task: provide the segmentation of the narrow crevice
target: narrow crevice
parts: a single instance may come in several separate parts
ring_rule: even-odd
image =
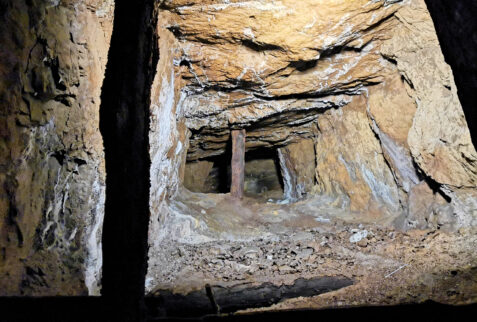
[[[438,194],[442,196],[446,202],[451,203],[452,199],[446,194],[441,189],[442,185],[436,181],[426,174],[424,172],[415,161],[413,158],[412,162],[417,175],[419,180],[424,181],[426,182],[429,187],[430,187],[434,194]]]
[[[316,67],[319,60],[314,60],[306,61],[300,60],[298,61],[290,62],[288,66],[302,72],[308,70],[312,69]]]
[[[396,59],[388,55],[381,54],[381,57],[393,65],[397,66],[397,64],[398,64]]]
[[[290,94],[274,96],[267,96],[257,93],[251,93],[256,97],[263,100],[268,101],[296,100],[307,99],[319,99],[325,97],[331,96],[348,95],[357,95],[361,94],[361,89],[366,87],[380,84],[380,82],[368,80],[363,80],[358,86],[347,89],[338,89],[329,91],[325,91],[316,93],[302,93]]]
[[[277,45],[264,43],[254,41],[247,39],[245,39],[241,41],[242,45],[253,50],[258,52],[269,51],[283,51],[285,50],[281,47]]]

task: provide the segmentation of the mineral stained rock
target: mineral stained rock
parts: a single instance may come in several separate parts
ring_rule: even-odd
[[[443,228],[451,231],[463,226],[477,224],[477,156],[458,97],[451,70],[444,60],[432,21],[423,0],[338,0],[267,1],[223,0],[164,0],[160,2],[158,29],[160,58],[151,92],[150,129],[151,180],[149,241],[151,264],[160,263],[159,253],[164,241],[171,241],[175,235],[191,243],[210,241],[212,237],[198,234],[197,230],[209,231],[215,219],[207,218],[207,212],[218,206],[226,210],[227,197],[205,198],[185,192],[182,185],[191,179],[190,164],[196,161],[195,186],[204,181],[211,166],[208,158],[226,154],[232,130],[247,130],[246,153],[260,148],[275,149],[286,155],[292,199],[312,194],[316,204],[300,203],[292,207],[330,209],[319,219],[329,223],[335,206],[337,213],[376,218],[386,216],[400,229],[421,228]],[[102,141],[98,128],[100,90],[105,70],[113,17],[113,0],[58,1],[46,0],[7,0],[0,3],[0,79],[0,295],[71,295],[98,294],[101,271],[101,233],[104,199],[104,163]],[[179,196],[196,200],[199,219],[187,214],[186,201],[173,203]],[[272,216],[286,217],[277,204]],[[244,224],[243,230],[255,234],[261,232]],[[283,262],[280,271],[285,272],[293,264]],[[154,271],[149,271],[148,283],[154,282]],[[226,218],[215,227],[228,226]],[[240,215],[254,217],[244,209]]]
[[[149,292],[167,290],[183,294],[204,288],[204,283],[232,286],[236,283],[283,282],[279,277],[303,276],[310,265],[319,268],[321,274],[345,274],[343,267],[353,267],[351,275],[355,274],[357,261],[344,259],[367,252],[373,258],[371,266],[384,271],[383,280],[388,281],[389,273],[406,264],[393,262],[403,254],[397,251],[406,241],[381,253],[375,247],[380,239],[369,228],[363,229],[362,224],[385,225],[386,236],[408,236],[406,230],[442,230],[456,238],[456,229],[477,224],[477,156],[458,97],[451,70],[444,60],[432,21],[423,0],[373,1],[286,0],[270,1],[167,0],[161,2],[158,31],[161,49],[161,60],[153,90],[161,94],[151,108],[151,114],[173,122],[151,131],[153,161],[151,204],[149,267],[145,288]],[[284,197],[278,203],[271,198],[265,203],[250,199],[238,201],[228,195],[192,193],[181,186],[191,180],[206,180],[207,163],[230,154],[231,131],[246,129],[246,155],[276,149],[281,169]],[[276,259],[276,254],[293,250],[284,244],[296,235],[313,232],[316,254],[309,255],[309,260]],[[370,303],[366,298],[376,274],[369,271],[364,261],[357,266],[366,270],[356,283],[356,298],[338,293],[347,303],[362,304]],[[240,249],[239,243],[252,247],[266,243],[254,260],[243,258],[234,263],[230,254],[221,248]],[[328,238],[321,235],[328,229],[340,231],[339,219],[347,223],[341,228],[352,233],[370,232],[348,249],[351,235],[335,232]],[[436,256],[433,263],[450,267],[459,261],[469,263],[476,260],[466,255],[455,261]],[[389,303],[414,302],[415,296],[385,292],[393,298]],[[336,271],[330,270],[322,257],[337,253]],[[467,304],[473,293],[465,291],[465,299],[454,301],[441,292],[443,302]],[[422,276],[409,277],[409,285],[415,285]],[[202,247],[211,251],[210,258],[198,251]],[[433,292],[423,291],[422,300],[432,297]],[[329,246],[342,237],[344,246]],[[388,303],[384,296],[376,298],[374,303]],[[188,248],[196,258],[187,258]],[[320,301],[310,300],[312,308]],[[390,290],[397,286],[389,281]],[[392,262],[392,269],[383,267]],[[287,308],[298,308],[292,303]]]
[[[0,12],[0,80],[0,253],[0,295],[77,295],[98,294],[101,275],[101,236],[104,202],[104,168],[102,138],[99,132],[99,100],[112,27],[114,2],[110,0],[64,1],[15,1],[2,1]]]
[[[167,155],[176,147],[176,155],[183,154],[176,162],[197,161],[226,153],[231,130],[247,129],[246,150],[251,151],[259,148],[288,149],[307,140],[314,143],[298,149],[307,149],[303,156],[296,158],[294,167],[306,172],[306,190],[335,200],[337,206],[357,213],[363,212],[394,217],[402,229],[415,227],[413,217],[416,194],[426,195],[433,200],[442,197],[450,214],[446,225],[451,229],[477,222],[477,157],[457,94],[451,70],[444,60],[432,21],[423,0],[381,1],[328,1],[324,0],[240,1],[190,1],[170,0],[161,2],[159,35],[168,45],[158,71],[163,80],[156,91],[168,91],[176,96],[152,107],[152,114],[170,112],[166,117],[176,120],[169,131],[165,129],[150,138],[159,144],[174,142]],[[163,172],[172,174],[151,199],[162,200],[165,195],[173,196],[182,180],[174,174],[175,166],[163,151],[161,162],[168,163]],[[169,207],[164,206],[159,222],[165,223]],[[432,192],[429,196],[424,189],[414,189],[415,185],[431,187]],[[151,224],[156,224],[158,215],[153,210]],[[311,161],[297,166],[305,156]],[[296,182],[293,189],[302,189]],[[303,194],[294,190],[294,196]],[[316,156],[308,158],[311,151]]]

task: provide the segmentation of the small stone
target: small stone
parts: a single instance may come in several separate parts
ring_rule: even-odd
[[[316,261],[317,256],[315,255],[311,255],[311,256],[307,258],[307,262],[310,263],[312,263]]]
[[[251,246],[249,247],[245,247],[241,249],[241,250],[237,252],[239,257],[242,257],[254,259],[262,256],[263,254],[262,250],[258,247],[255,247]]]
[[[367,237],[368,233],[367,230],[363,230],[355,233],[350,237],[349,241],[352,243],[356,243]]]
[[[307,249],[300,250],[297,255],[297,259],[298,258],[302,259],[307,258],[312,255],[314,251],[313,248],[305,248]]]
[[[364,238],[362,239],[361,240],[357,242],[357,245],[360,247],[367,247],[368,243],[368,240]]]
[[[210,248],[209,252],[211,253],[209,254],[216,256],[221,254],[221,250],[220,249],[216,247],[211,247],[213,248]]]
[[[297,267],[299,264],[299,262],[295,260],[291,262],[289,266],[293,268]]]
[[[291,236],[291,240],[296,241],[300,241],[309,240],[313,239],[313,235],[311,233],[307,232],[300,232]]]
[[[289,273],[293,271],[293,268],[289,267],[291,266],[285,265],[281,265],[283,266],[279,266],[278,269],[280,273]]]

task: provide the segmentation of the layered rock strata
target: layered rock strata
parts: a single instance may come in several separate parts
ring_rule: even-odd
[[[322,0],[294,1],[186,1],[172,0],[162,2],[158,30],[163,42],[165,57],[158,72],[164,75],[156,90],[172,94],[152,107],[152,113],[168,113],[165,117],[176,121],[159,135],[153,134],[150,140],[170,145],[161,153],[163,174],[170,179],[151,198],[163,201],[165,195],[172,197],[181,183],[181,175],[174,172],[180,162],[203,160],[227,153],[231,130],[243,129],[247,130],[246,151],[261,148],[290,149],[304,140],[313,144],[307,145],[284,170],[306,168],[306,191],[335,199],[334,204],[353,213],[367,213],[394,218],[397,227],[405,229],[423,227],[455,229],[476,222],[477,157],[457,95],[452,72],[444,61],[431,18],[423,0],[383,1],[326,1]],[[152,225],[156,225],[150,236],[157,236],[158,227],[155,221],[165,223],[168,211],[166,205],[160,220],[153,206]],[[295,173],[289,185],[294,187],[288,194],[292,197],[304,195]],[[420,199],[432,200],[423,212],[413,205]],[[312,150],[315,157],[308,158]],[[429,221],[429,217],[441,219]]]

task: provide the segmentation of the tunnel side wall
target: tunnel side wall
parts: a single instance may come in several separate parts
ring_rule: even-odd
[[[0,147],[0,296],[25,295],[77,295],[98,294],[101,275],[101,236],[104,202],[104,183],[105,177],[102,139],[99,130],[99,115],[100,95],[112,29],[114,3],[110,0],[86,1],[13,1],[1,2],[0,61],[0,100],[1,104]]]

